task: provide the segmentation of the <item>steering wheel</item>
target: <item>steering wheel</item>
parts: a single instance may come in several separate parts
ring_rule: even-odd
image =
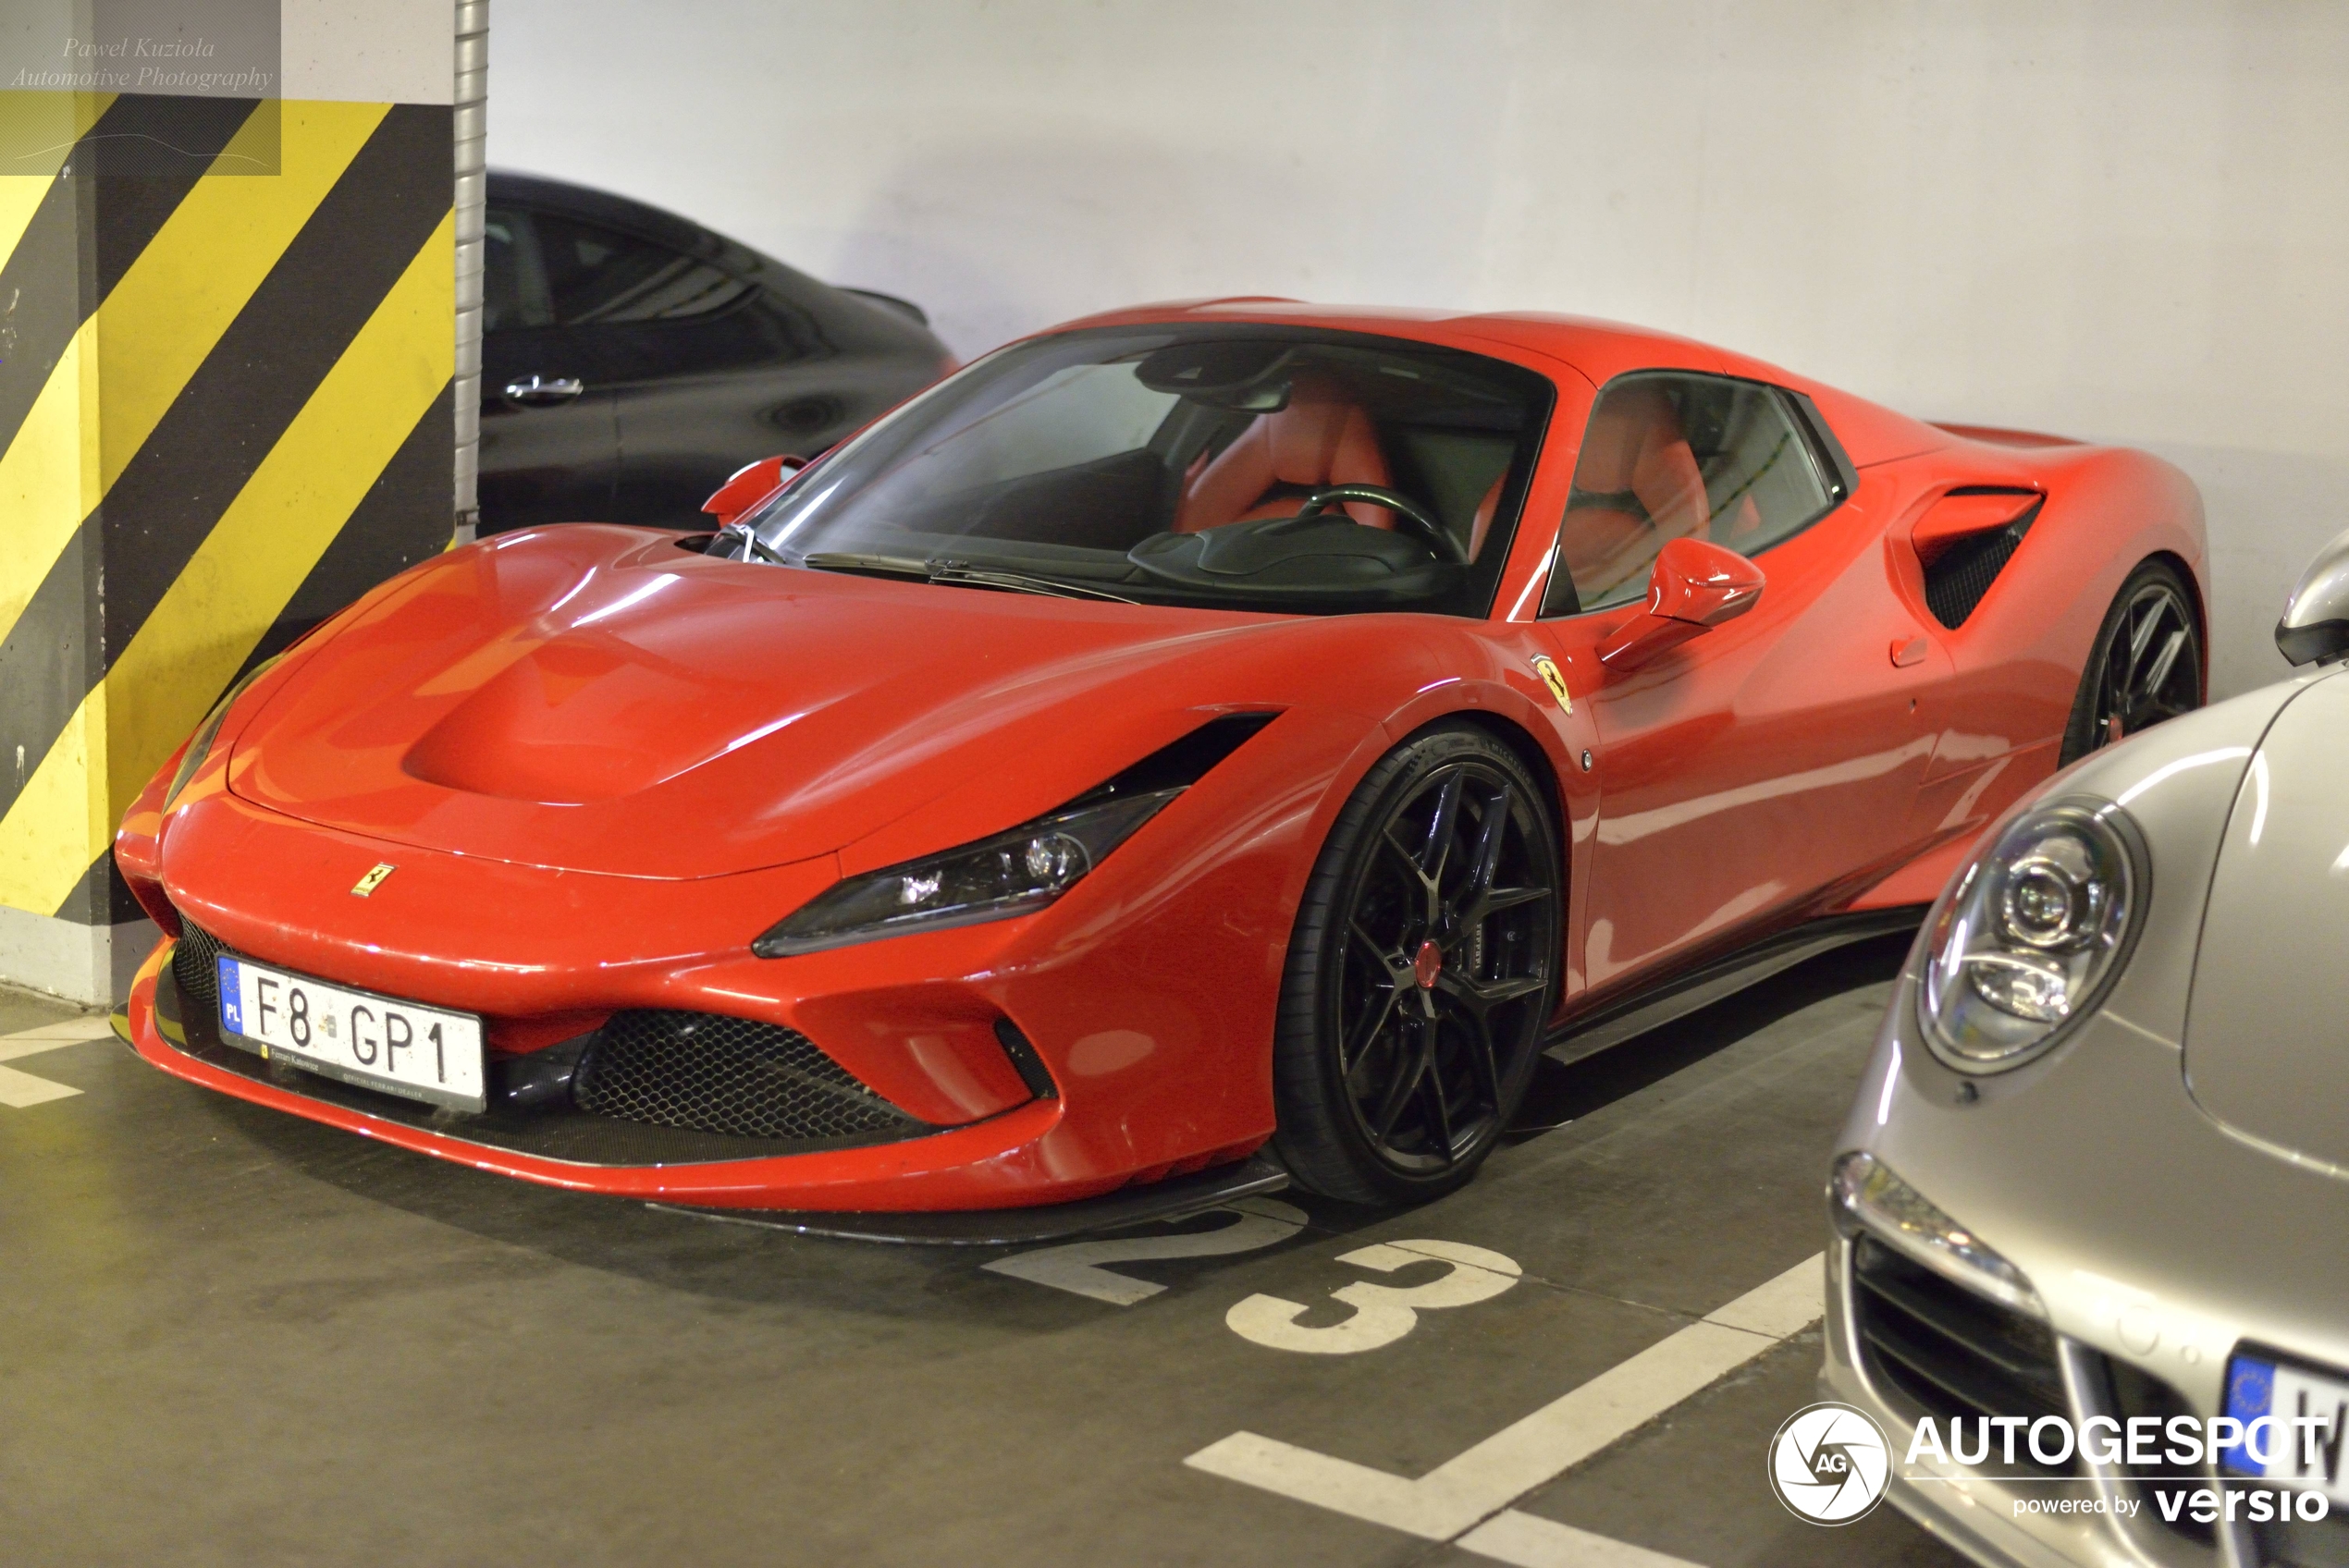
[[[1429,511],[1412,499],[1388,487],[1365,484],[1343,484],[1315,489],[1297,513],[1297,521],[1304,523],[1322,515],[1334,506],[1346,501],[1368,502],[1386,508],[1411,522],[1411,530],[1444,562],[1467,566],[1470,558],[1461,543]]]

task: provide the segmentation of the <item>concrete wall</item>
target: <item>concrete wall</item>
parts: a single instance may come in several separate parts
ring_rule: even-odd
[[[2185,467],[2205,492],[2217,564],[2215,689],[2231,694],[2282,672],[2269,636],[2281,594],[2313,547],[2349,523],[2348,273],[2349,6],[2312,4],[1948,4],[1795,0],[1781,5],[1363,0],[749,0],[650,10],[629,0],[497,0],[492,19],[491,162],[601,184],[683,211],[821,275],[918,299],[961,351],[1101,306],[1184,295],[1259,291],[1335,300],[1565,310],[1647,323],[1739,348],[1926,417],[2019,425],[2146,446]]]

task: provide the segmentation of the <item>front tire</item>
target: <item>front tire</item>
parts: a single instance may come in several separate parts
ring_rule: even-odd
[[[1420,733],[1382,758],[1347,799],[1318,858],[1291,939],[1274,1043],[1275,1148],[1300,1184],[1332,1198],[1381,1205],[1422,1202],[1461,1186],[1494,1146],[1530,1084],[1555,996],[1564,897],[1556,832],[1542,788],[1510,748],[1479,728],[1448,725]]]
[[[2191,590],[2174,567],[2158,558],[2142,562],[2121,588],[2099,628],[2065,732],[2059,766],[2066,766],[2093,751],[2200,706],[2205,703],[2203,642]]]

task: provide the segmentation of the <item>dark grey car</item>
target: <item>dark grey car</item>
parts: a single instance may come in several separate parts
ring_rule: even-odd
[[[891,297],[831,287],[686,219],[613,194],[535,177],[492,171],[487,184],[479,495],[483,534],[555,521],[594,521],[697,526],[701,502],[741,464],[779,452],[810,457],[934,380],[953,362],[916,307]]]

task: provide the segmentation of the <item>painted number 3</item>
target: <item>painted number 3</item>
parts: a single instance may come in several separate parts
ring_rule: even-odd
[[[1414,1264],[1439,1261],[1449,1265],[1448,1272],[1425,1283],[1403,1288],[1361,1280],[1333,1291],[1332,1298],[1354,1308],[1349,1317],[1327,1326],[1309,1327],[1297,1321],[1310,1308],[1280,1297],[1254,1293],[1235,1305],[1226,1315],[1227,1327],[1244,1338],[1273,1349],[1315,1354],[1354,1354],[1389,1345],[1412,1331],[1420,1311],[1468,1305],[1498,1296],[1518,1282],[1521,1272],[1515,1260],[1487,1249],[1441,1240],[1411,1240],[1375,1244],[1339,1256],[1338,1262],[1389,1274]]]
[[[1467,1305],[1496,1297],[1519,1282],[1520,1267],[1505,1255],[1464,1243],[1423,1239],[1370,1245],[1339,1256],[1338,1262],[1389,1275],[1415,1264],[1435,1262],[1449,1266],[1442,1276],[1414,1286],[1393,1286],[1360,1280],[1330,1292],[1353,1311],[1337,1323],[1316,1327],[1298,1323],[1310,1307],[1261,1292],[1241,1300],[1225,1314],[1228,1328],[1248,1341],[1273,1349],[1313,1354],[1348,1354],[1374,1350],[1399,1341],[1414,1329],[1420,1311]],[[1291,1205],[1259,1197],[1239,1200],[1221,1210],[1232,1222],[1213,1230],[1064,1244],[1007,1256],[983,1265],[984,1269],[1125,1307],[1144,1301],[1167,1287],[1116,1271],[1106,1265],[1224,1256],[1259,1250],[1286,1240],[1303,1229],[1309,1218]]]

